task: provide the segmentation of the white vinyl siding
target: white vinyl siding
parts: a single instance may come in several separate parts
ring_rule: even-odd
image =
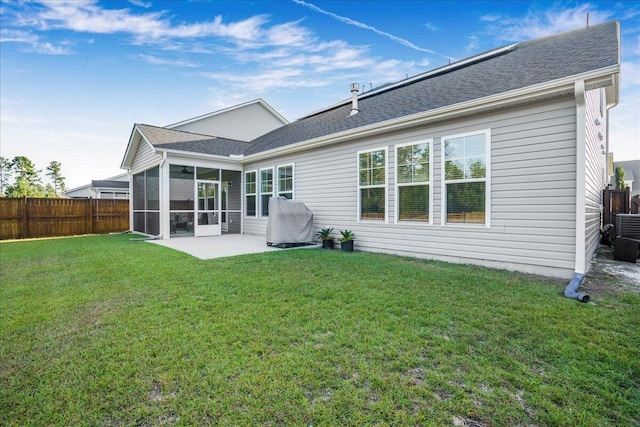
[[[177,130],[185,131],[207,135],[211,135],[243,141],[250,141],[283,125],[283,123],[263,107],[257,103],[253,103],[241,107],[220,112],[211,116],[193,120],[171,128]]]
[[[433,177],[432,152],[433,142],[432,138],[421,142],[415,142],[395,146],[396,172],[396,222],[402,221],[421,222],[432,224],[432,215],[433,195],[431,184]]]
[[[600,238],[602,191],[607,183],[606,170],[607,122],[603,115],[607,112],[601,107],[606,101],[605,96],[606,92],[603,88],[585,92],[586,115],[585,188],[585,261],[584,272],[588,271],[591,258],[597,248]]]
[[[358,220],[368,220],[387,221],[387,147],[365,151],[357,152],[358,164]]]
[[[245,179],[245,217],[256,217],[257,213],[257,171],[249,171],[244,173]]]
[[[136,173],[142,170],[145,170],[160,163],[162,159],[162,155],[155,152],[150,144],[143,139],[142,139],[139,144],[137,148],[133,163],[132,162],[131,170]]]
[[[260,217],[268,217],[269,213],[268,206],[270,198],[274,196],[274,168],[260,169],[259,191],[260,199]]]
[[[446,136],[442,138],[441,149],[443,149],[442,157],[442,187],[443,201],[442,224],[481,224],[489,227],[491,190],[490,183],[490,162],[491,130],[482,130],[475,132]]]
[[[278,197],[283,197],[289,199],[294,199],[294,167],[293,163],[288,165],[282,165],[277,167],[277,193]]]
[[[573,95],[543,101],[461,119],[428,124],[408,130],[397,131],[252,162],[245,164],[245,170],[259,169],[275,165],[295,163],[295,197],[306,204],[313,213],[315,230],[327,227],[353,230],[357,237],[355,244],[356,250],[390,253],[517,270],[571,279],[574,269],[575,245],[575,153],[576,110]],[[389,164],[395,165],[395,146],[433,139],[432,226],[406,221],[396,221],[397,203],[395,166],[387,169],[388,193],[387,197],[389,224],[379,221],[358,221],[358,176],[357,153],[387,147]],[[491,161],[491,227],[442,226],[442,137],[478,131],[480,129],[491,129],[490,157]],[[266,234],[267,218],[247,218],[244,222],[244,233],[262,236]]]

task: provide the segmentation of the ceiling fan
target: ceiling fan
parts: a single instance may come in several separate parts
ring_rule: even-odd
[[[184,175],[193,175],[194,173],[193,171],[189,171],[186,166],[183,166],[182,171],[181,169],[181,174]]]

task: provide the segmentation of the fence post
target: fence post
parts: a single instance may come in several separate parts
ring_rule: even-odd
[[[93,201],[92,197],[88,197],[88,205],[89,203],[88,210],[88,234],[93,234]]]
[[[27,211],[28,203],[28,199],[26,195],[23,197],[22,218],[22,234],[21,238],[28,238],[28,223],[27,225],[28,217]]]

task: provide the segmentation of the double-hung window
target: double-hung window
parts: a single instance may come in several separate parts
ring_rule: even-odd
[[[274,168],[269,168],[265,169],[260,169],[260,201],[261,217],[268,217],[269,213],[269,200],[274,194]]]
[[[410,221],[431,223],[431,198],[432,194],[431,190],[432,172],[431,162],[432,156],[431,149],[433,140],[428,140],[424,142],[396,145],[396,162],[397,168],[396,173],[397,193],[397,221]]]
[[[294,198],[294,170],[293,165],[286,165],[282,166],[279,166],[277,170],[278,172],[278,188],[277,195],[291,200]]]
[[[245,216],[250,217],[255,217],[257,213],[257,206],[256,202],[257,194],[257,172],[255,171],[245,172]]]
[[[489,225],[490,197],[490,130],[481,131],[442,137],[443,151],[443,196],[443,224],[478,224]]]
[[[358,194],[359,220],[386,220],[387,183],[386,166],[387,148],[380,148],[380,149],[358,152]]]

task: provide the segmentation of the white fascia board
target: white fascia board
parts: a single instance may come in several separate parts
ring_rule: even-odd
[[[128,170],[131,166],[132,159],[129,159],[130,154],[132,151],[132,147],[134,143],[134,139],[135,135],[138,130],[137,128],[137,124],[134,124],[125,153],[122,161],[120,167],[122,169]],[[137,149],[137,145],[136,143],[136,147]]]
[[[133,157],[138,147],[140,142],[143,141],[156,153],[158,152],[154,146],[148,141],[144,135],[144,133],[140,131],[137,124],[135,124],[122,162],[120,168],[123,169],[128,170],[131,168],[133,161]],[[135,139],[136,133],[139,137],[139,142],[135,143]],[[136,148],[132,150],[133,146]]]
[[[372,124],[336,133],[249,155],[244,158],[245,162],[260,160],[270,157],[345,141],[374,134],[400,129],[433,120],[440,120],[474,112],[496,108],[515,102],[565,91],[573,93],[575,81],[596,80],[605,76],[618,75],[620,68],[619,64],[609,67],[589,72],[510,91],[443,107],[398,118]]]

